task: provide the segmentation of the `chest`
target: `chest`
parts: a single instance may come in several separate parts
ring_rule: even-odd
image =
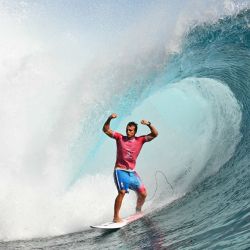
[[[137,138],[134,138],[129,140],[125,138],[123,138],[117,142],[118,149],[119,148],[121,149],[119,150],[125,151],[129,151],[134,153],[139,152],[142,146],[142,142]]]

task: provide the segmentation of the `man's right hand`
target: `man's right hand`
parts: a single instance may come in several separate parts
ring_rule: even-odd
[[[113,119],[117,118],[117,114],[116,113],[112,113],[114,114],[111,114],[109,118],[112,119]]]
[[[108,136],[113,138],[113,132],[110,128],[110,123],[112,119],[117,118],[117,114],[114,113],[110,115],[106,121],[103,126],[103,132],[108,135]]]

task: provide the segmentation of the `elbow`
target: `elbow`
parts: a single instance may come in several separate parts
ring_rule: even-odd
[[[158,131],[155,131],[154,136],[157,137],[158,135]]]
[[[104,127],[102,128],[104,129],[102,129],[105,134],[108,135],[109,133],[109,129],[108,129]]]

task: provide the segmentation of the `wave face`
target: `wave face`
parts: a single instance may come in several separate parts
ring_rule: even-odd
[[[249,244],[249,192],[250,88],[250,12],[248,8],[221,17],[191,25],[179,39],[178,50],[168,47],[165,43],[168,36],[162,36],[160,42],[148,40],[147,48],[139,48],[127,41],[104,56],[82,68],[82,57],[92,57],[86,54],[77,54],[82,44],[70,33],[59,33],[66,44],[58,44],[57,39],[48,44],[44,42],[50,33],[41,38],[15,25],[19,41],[14,40],[12,31],[5,31],[5,37],[2,42],[1,95],[1,156],[0,169],[1,173],[0,212],[1,239],[8,240],[65,234],[85,229],[91,224],[111,219],[116,190],[112,180],[112,170],[115,159],[115,143],[101,132],[102,124],[112,111],[120,115],[112,124],[113,129],[125,132],[126,123],[131,120],[149,119],[159,130],[159,138],[145,145],[138,160],[137,168],[148,188],[149,196],[153,195],[156,183],[154,177],[156,170],[164,172],[173,189],[158,175],[158,192],[144,206],[150,211],[162,208],[156,214],[156,221],[161,230],[147,244],[155,244],[157,237],[162,245],[180,249],[194,244],[199,249],[220,246],[239,246],[241,250]],[[124,216],[134,211],[135,197],[132,193],[123,205]],[[147,225],[140,229],[142,237],[150,233]],[[139,127],[138,134],[148,133],[147,128]],[[141,243],[130,241],[131,248]],[[69,64],[68,59],[73,60],[73,66]],[[6,18],[6,24],[13,22]],[[133,39],[139,37],[129,34]],[[158,31],[163,33],[164,27]]]
[[[181,202],[168,209],[163,210],[162,214],[169,214],[165,218],[167,222],[163,224],[171,224],[166,231],[167,235],[173,228],[179,232],[171,234],[166,241],[166,246],[170,246],[176,249],[189,247],[197,249],[214,249],[223,248],[232,249],[236,248],[245,249],[249,247],[249,217],[250,213],[249,206],[249,171],[249,155],[250,89],[249,81],[250,71],[250,38],[249,28],[250,12],[248,8],[237,15],[228,16],[212,24],[207,23],[191,29],[184,41],[181,53],[173,57],[167,68],[167,72],[177,68],[174,77],[178,84],[191,76],[200,79],[196,87],[202,89],[199,84],[204,85],[213,79],[215,86],[209,85],[208,92],[201,91],[203,97],[214,105],[212,116],[214,129],[209,138],[212,143],[208,146],[211,151],[211,158],[205,163],[199,177],[208,171],[220,169],[219,173],[215,171],[209,178],[196,186]],[[195,151],[198,158],[207,143],[202,143],[200,149]],[[228,94],[219,88],[220,84],[227,88]],[[206,122],[205,131],[210,129],[210,122]],[[220,96],[212,95],[214,87]],[[210,115],[203,108],[204,116]],[[171,238],[174,242],[169,244]],[[176,218],[177,213],[180,218]]]

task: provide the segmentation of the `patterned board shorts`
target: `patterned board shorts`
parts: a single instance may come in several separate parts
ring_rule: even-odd
[[[119,169],[115,169],[114,172],[114,181],[116,185],[118,192],[125,189],[126,193],[129,193],[129,189],[133,190],[133,191],[141,193],[146,191],[146,189],[139,176],[136,171],[128,171]]]

